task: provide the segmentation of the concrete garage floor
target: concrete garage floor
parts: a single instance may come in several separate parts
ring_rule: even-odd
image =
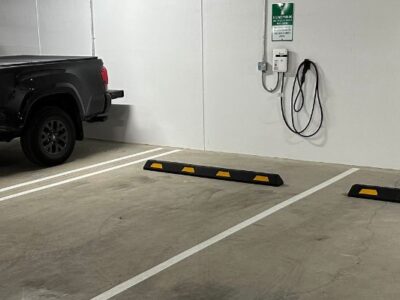
[[[0,197],[0,299],[90,299],[99,295],[98,299],[108,299],[102,293],[192,247],[296,195],[314,187],[348,170],[349,166],[309,163],[247,156],[184,150],[158,159],[280,173],[286,182],[285,186],[277,188],[142,171],[143,162],[77,180],[73,178],[170,151],[165,149],[155,152],[81,171],[1,192]],[[353,183],[380,184],[392,186],[399,185],[400,173],[386,170],[362,169],[342,179],[195,254],[146,280],[116,295],[113,299],[205,299],[209,300],[240,299],[400,299],[400,204],[396,204],[348,198],[345,194]],[[49,169],[37,169],[26,161],[19,148],[18,142],[0,145],[0,189],[33,180],[155,148],[151,146],[111,143],[89,140],[78,144],[72,159],[67,164]],[[73,181],[40,190],[32,190],[69,179]],[[1,200],[12,194],[11,199]]]

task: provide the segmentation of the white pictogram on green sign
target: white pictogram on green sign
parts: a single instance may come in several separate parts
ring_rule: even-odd
[[[293,41],[293,26],[294,4],[292,3],[277,3],[272,5],[272,41]]]

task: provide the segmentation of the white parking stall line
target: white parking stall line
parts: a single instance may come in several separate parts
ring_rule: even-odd
[[[6,187],[2,188],[0,188],[0,193],[31,185],[42,182],[61,177],[72,174],[91,169],[99,167],[121,161],[148,154],[158,151],[163,150],[163,148],[157,148],[149,150],[129,155],[114,159],[95,164],[80,168],[67,171],[60,173],[54,175],[48,176],[34,180],[21,183]]]
[[[174,150],[167,152],[163,153],[131,162],[119,165],[98,171],[75,177],[65,180],[32,189],[17,193],[6,196],[0,198],[0,202],[1,202],[13,199],[40,191],[48,189],[62,185],[72,182],[91,177],[123,168],[138,164],[149,160],[168,155],[176,153],[183,150]]]
[[[359,169],[353,168],[312,188],[299,194],[268,209],[263,212],[232,227],[223,232],[218,234],[211,238],[177,255],[130,279],[91,299],[92,300],[108,300],[120,294],[142,282],[154,276],[168,268],[205,249],[238,232],[285,208],[319,191],[352,174],[358,171]]]

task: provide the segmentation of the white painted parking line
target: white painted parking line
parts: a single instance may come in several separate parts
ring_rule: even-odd
[[[166,269],[201,251],[242,230],[279,211],[284,208],[297,202],[327,187],[359,170],[360,169],[353,168],[345,172],[308,190],[297,195],[249,219],[244,221],[209,239],[185,251],[150,269],[124,282],[101,294],[91,299],[92,300],[107,300],[112,298],[142,282],[156,275]]]
[[[137,164],[153,159],[182,151],[180,150],[174,150],[167,152],[163,153],[131,162],[125,164],[119,165],[98,171],[90,173],[58,182],[51,184],[32,189],[3,197],[0,198],[0,202],[13,199],[40,191],[48,189],[76,181],[97,175],[116,170]]]
[[[133,158],[139,156],[144,155],[158,151],[163,150],[163,148],[157,148],[149,150],[129,155],[114,159],[95,164],[80,168],[67,171],[60,173],[54,175],[48,176],[34,180],[25,182],[2,188],[0,188],[0,193],[8,191],[27,186],[42,182],[61,177],[72,174],[91,169],[103,166],[109,164]]]

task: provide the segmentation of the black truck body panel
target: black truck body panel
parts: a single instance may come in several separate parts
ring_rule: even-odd
[[[103,119],[111,104],[111,99],[123,97],[123,91],[107,91],[100,73],[103,67],[103,61],[95,57],[38,56],[7,56],[0,58],[0,140],[7,141],[19,136],[24,127],[30,112],[34,106],[44,99],[52,99],[57,105],[57,98],[67,99],[77,113],[75,117],[80,121],[87,121]]]

